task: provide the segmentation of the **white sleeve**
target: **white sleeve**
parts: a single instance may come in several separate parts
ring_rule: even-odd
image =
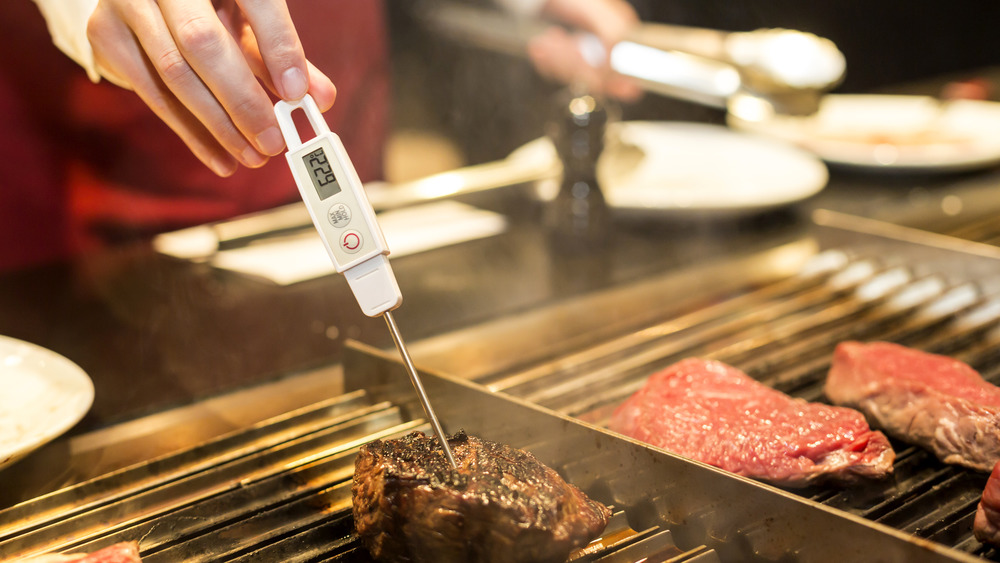
[[[49,32],[55,45],[64,53],[84,68],[92,81],[96,83],[101,77],[97,70],[92,47],[87,37],[87,25],[90,17],[97,6],[98,0],[34,0],[46,21]]]
[[[511,12],[520,15],[537,15],[541,10],[547,0],[495,0],[497,4]]]

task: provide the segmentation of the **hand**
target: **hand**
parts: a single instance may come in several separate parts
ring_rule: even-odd
[[[185,143],[198,158],[220,176],[229,176],[241,165],[258,168],[283,149],[284,143],[265,87],[283,99],[296,101],[309,92],[323,111],[332,106],[337,93],[332,81],[306,60],[284,0],[216,0],[214,4],[208,0],[100,0],[88,23],[88,34],[100,73],[112,82],[134,91]]]
[[[529,55],[540,73],[565,83],[582,83],[590,92],[606,94],[624,100],[636,100],[641,94],[641,90],[634,80],[613,72],[607,64],[597,67],[588,64],[580,50],[577,38],[558,27],[552,27],[529,44]],[[625,38],[638,23],[638,18],[632,6],[623,0],[549,0],[544,5],[543,12],[570,25],[594,34],[608,51],[617,43]]]

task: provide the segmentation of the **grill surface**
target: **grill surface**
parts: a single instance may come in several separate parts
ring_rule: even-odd
[[[818,488],[790,491],[759,484],[600,431],[612,409],[642,385],[650,373],[682,358],[697,355],[729,362],[769,385],[810,401],[823,401],[822,386],[834,345],[843,340],[890,340],[965,360],[996,384],[1000,378],[1000,298],[997,261],[966,256],[946,250],[917,256],[858,246],[818,255],[798,275],[728,290],[713,300],[698,299],[685,313],[581,340],[576,350],[557,342],[547,359],[501,371],[477,370],[476,384],[427,372],[425,382],[447,426],[528,449],[594,498],[614,507],[615,515],[604,536],[570,557],[577,561],[825,561],[834,552],[851,561],[1000,561],[1000,553],[973,539],[971,524],[987,475],[940,463],[924,450],[899,444],[893,480],[852,489]],[[368,561],[355,538],[350,510],[350,482],[356,449],[371,439],[399,436],[416,429],[427,431],[412,393],[392,355],[361,349],[344,357],[348,389],[364,388],[180,452],[123,470],[0,511],[0,560],[51,551],[90,551],[121,540],[138,540],[145,561]]]
[[[354,534],[351,512],[351,479],[358,446],[373,439],[398,437],[413,430],[430,431],[422,420],[406,420],[400,408],[387,402],[375,402],[364,391],[357,391],[150,463],[117,472],[0,512],[0,560],[8,560],[48,551],[92,551],[119,541],[139,541],[144,562],[211,561],[251,562],[371,561]],[[655,525],[633,531],[623,510],[616,510],[603,536],[572,554],[569,561],[631,562],[636,560],[718,563],[716,552],[701,544],[687,550],[677,547],[670,531]]]
[[[820,254],[797,276],[759,287],[749,287],[717,303],[671,319],[513,373],[494,373],[478,379],[492,390],[509,394],[599,426],[605,426],[612,410],[643,385],[648,375],[683,358],[697,356],[720,360],[740,368],[763,383],[808,401],[825,401],[822,390],[834,346],[843,340],[886,340],[953,357],[972,365],[990,382],[1000,385],[1000,297],[993,292],[997,279],[956,275],[963,268],[960,258],[949,271],[944,262],[929,268],[904,255],[831,252]],[[1000,560],[998,550],[981,544],[972,535],[972,522],[988,475],[942,463],[927,451],[893,441],[897,456],[893,480],[846,490],[819,487],[793,492],[813,501],[988,560]],[[1000,275],[1000,261],[994,269]]]

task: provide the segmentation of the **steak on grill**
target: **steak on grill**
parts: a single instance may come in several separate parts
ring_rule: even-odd
[[[572,550],[585,545],[605,528],[611,511],[601,503],[592,500],[528,452],[461,433],[448,439],[459,469],[452,469],[435,438],[416,432],[397,440],[376,440],[362,447],[356,459],[352,489],[354,522],[359,537],[370,553],[378,561],[449,562],[564,562]]]
[[[1000,459],[1000,388],[988,383],[971,367],[957,360],[886,342],[843,342],[836,347],[824,392],[834,403],[857,408],[866,414],[875,426],[904,441],[929,449],[944,462],[958,464],[983,471],[990,471]]]
[[[1000,462],[994,467],[985,487],[982,498],[978,506],[973,526],[973,531],[976,538],[985,543],[989,543],[996,546],[1000,546]]]
[[[861,414],[853,410],[794,399],[751,378],[739,370],[721,362],[689,357],[649,377],[644,386],[615,410],[609,423],[612,430],[664,449],[738,474],[788,486],[804,486],[818,482],[852,483],[862,478],[882,478],[891,473],[895,455],[886,437],[880,432],[872,431]]]

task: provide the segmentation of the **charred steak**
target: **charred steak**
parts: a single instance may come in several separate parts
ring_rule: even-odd
[[[994,467],[985,487],[984,492],[978,507],[973,526],[974,536],[982,542],[991,544],[995,546],[1000,546],[1000,462]]]
[[[853,410],[794,399],[751,378],[739,370],[721,362],[689,357],[651,376],[643,387],[615,410],[609,423],[612,430],[664,449],[738,474],[788,486],[803,486],[822,481],[850,483],[860,478],[882,478],[891,473],[895,455],[887,439],[882,433],[871,430],[861,414]]]
[[[971,367],[957,360],[886,342],[843,342],[837,346],[824,391],[834,403],[857,408],[866,414],[875,426],[904,441],[929,449],[944,462],[958,464],[983,471],[990,471],[1000,459],[1000,388],[987,382]]]
[[[397,440],[376,440],[362,447],[356,459],[352,491],[355,526],[360,539],[374,558],[380,561],[433,562],[564,562],[573,549],[585,545],[603,530],[611,514],[607,507],[589,498],[528,452],[460,433],[448,439],[459,470],[452,470],[435,438],[416,432]]]

